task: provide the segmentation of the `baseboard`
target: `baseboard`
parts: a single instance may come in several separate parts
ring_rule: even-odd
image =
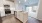
[[[40,19],[36,18],[41,21],[42,21],[42,19]]]
[[[17,20],[18,20],[22,23],[23,23],[23,22],[19,20],[19,19],[15,17]]]

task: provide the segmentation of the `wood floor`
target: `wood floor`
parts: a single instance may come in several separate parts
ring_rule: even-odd
[[[3,22],[1,23],[23,23],[21,22],[14,17],[14,15],[9,15],[6,17],[2,18]]]
[[[2,20],[3,22],[1,23],[23,23],[21,22],[14,17],[14,15],[9,15],[7,16],[2,18]],[[42,23],[42,21],[40,21],[34,18],[28,17],[28,21],[25,23]]]
[[[2,18],[0,16],[0,23],[2,23]]]
[[[28,19],[27,23],[42,23],[42,21],[36,19],[32,17],[28,17]]]

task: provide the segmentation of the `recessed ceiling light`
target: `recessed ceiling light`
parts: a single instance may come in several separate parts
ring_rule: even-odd
[[[19,2],[20,4],[20,1]]]
[[[26,0],[25,1],[26,3]]]

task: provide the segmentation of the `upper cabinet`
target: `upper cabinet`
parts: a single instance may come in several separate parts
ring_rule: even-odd
[[[14,2],[14,0],[5,0],[7,1]]]

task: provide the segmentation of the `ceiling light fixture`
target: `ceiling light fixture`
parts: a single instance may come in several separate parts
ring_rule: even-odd
[[[20,1],[19,2],[20,4]]]
[[[26,0],[25,1],[26,3]]]

